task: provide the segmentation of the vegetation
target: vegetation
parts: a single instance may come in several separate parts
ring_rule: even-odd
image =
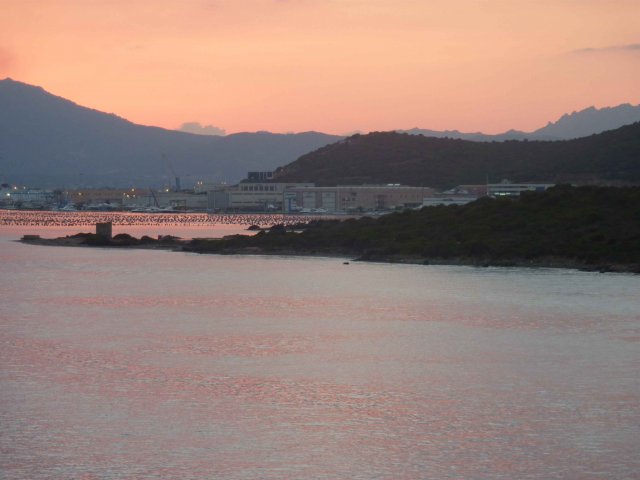
[[[170,236],[137,239],[127,234],[120,234],[109,239],[88,232],[55,239],[42,239],[36,235],[24,235],[22,242],[44,245],[112,247],[119,248],[157,248],[200,253],[314,255],[346,256],[372,261],[449,264],[543,266],[571,267],[603,271],[622,271],[640,273],[640,187],[584,187],[558,186],[543,192],[527,192],[516,198],[483,198],[463,206],[437,206],[389,214],[375,219],[370,217],[343,220],[320,220],[288,227],[277,225],[253,235],[235,235],[217,239],[201,239],[185,240]]]
[[[391,214],[374,219],[367,217],[342,221],[314,221],[301,233],[289,232],[283,227],[276,227],[251,237],[238,235],[218,240],[196,239],[185,245],[185,249],[202,253],[252,253],[319,254],[354,256],[367,260],[430,263],[457,263],[487,265],[528,265],[573,266],[590,269],[635,271],[640,273],[640,187],[627,188],[558,186],[542,193],[535,192],[525,193],[520,198],[484,198],[463,206],[440,206]]]
[[[391,132],[379,132],[366,135],[355,135],[307,154],[276,171],[277,181],[315,182],[320,185],[379,183],[399,183],[409,185],[448,188],[461,184],[484,184],[487,178],[496,183],[506,177],[516,182],[537,181],[556,183],[599,183],[623,184],[640,182],[640,122],[617,129],[573,140],[559,141],[530,141],[476,142],[446,138],[435,138]]]
[[[184,243],[180,238],[169,235],[160,237],[156,239],[148,236],[143,236],[139,239],[125,233],[121,233],[109,238],[93,233],[79,233],[74,235],[52,239],[44,239],[37,235],[24,235],[21,240],[22,242],[46,245],[71,246],[113,247],[129,248],[133,247],[146,248],[175,248],[180,246]]]

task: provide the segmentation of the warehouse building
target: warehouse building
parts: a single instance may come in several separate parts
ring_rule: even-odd
[[[286,199],[284,203],[286,212],[293,211],[345,212],[349,213],[392,210],[397,209],[421,207],[424,197],[433,195],[434,190],[426,187],[413,187],[396,184],[389,184],[385,185],[368,185],[321,187],[292,187],[285,192]]]

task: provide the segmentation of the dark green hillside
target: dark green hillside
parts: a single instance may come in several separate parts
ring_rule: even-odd
[[[574,140],[558,141],[526,141],[480,142],[443,138],[429,138],[418,135],[387,132],[356,135],[314,151],[277,170],[277,180],[315,182],[322,185],[377,183],[400,183],[410,185],[447,188],[460,184],[485,183],[487,178],[494,183],[506,177],[516,182],[533,181],[592,183],[640,183],[640,122],[617,129]]]
[[[500,199],[484,198],[464,206],[432,207],[392,214],[375,219],[366,217],[357,220],[313,222],[303,233],[286,232],[280,227],[253,237],[237,236],[221,240],[194,240],[186,249],[204,253],[274,253],[297,254],[341,254],[369,260],[504,265],[541,265],[574,266],[592,269],[640,271],[640,188],[580,187],[559,186],[542,193],[527,193],[516,199]]]

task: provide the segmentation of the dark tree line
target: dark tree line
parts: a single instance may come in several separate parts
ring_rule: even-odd
[[[583,187],[557,186],[545,192],[527,192],[516,198],[484,198],[463,206],[438,206],[389,214],[375,219],[367,217],[342,221],[330,220],[313,222],[300,234],[276,227],[252,237],[236,236],[221,240],[194,240],[188,248],[198,252],[235,253],[241,252],[254,253],[344,254],[372,260],[400,261],[408,259],[413,261],[462,260],[466,263],[515,264],[545,262],[551,259],[588,266],[613,264],[640,267],[640,187],[619,188],[609,187]]]
[[[533,181],[548,181],[554,183],[640,182],[640,122],[617,129],[574,140],[558,141],[526,141],[480,142],[443,138],[429,138],[418,135],[385,132],[357,135],[314,151],[277,170],[277,181],[303,181],[326,185],[376,183],[399,183],[409,185],[448,188],[461,184],[484,184],[487,178],[494,184],[505,178],[518,182]]]

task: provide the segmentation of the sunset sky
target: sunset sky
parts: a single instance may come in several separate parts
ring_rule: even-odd
[[[640,102],[640,0],[54,0],[0,0],[0,76],[33,84],[85,106],[114,113],[137,123],[177,129],[183,122],[197,122],[234,132],[264,130],[277,132],[317,130],[332,133],[410,128],[451,129],[497,133],[508,129],[533,130],[566,113],[593,105],[598,107]]]

